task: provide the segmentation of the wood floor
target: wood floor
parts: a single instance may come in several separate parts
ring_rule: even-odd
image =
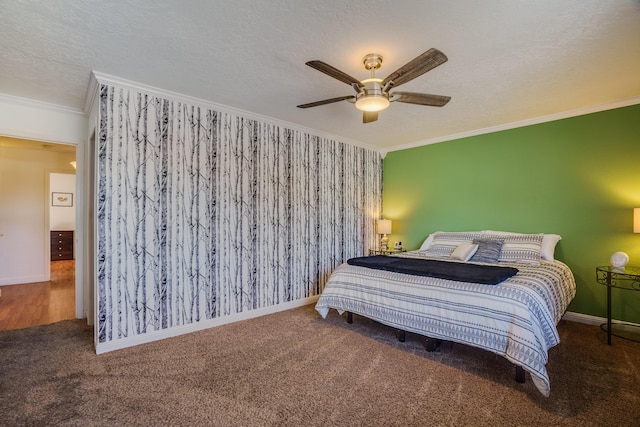
[[[0,330],[11,330],[52,323],[75,318],[75,260],[57,261],[51,262],[51,280],[47,282],[41,282],[25,284],[2,286],[0,298]]]

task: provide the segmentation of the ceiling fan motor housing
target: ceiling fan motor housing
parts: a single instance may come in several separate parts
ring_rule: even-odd
[[[371,78],[362,81],[364,87],[360,93],[356,95],[356,100],[355,104],[357,109],[364,111],[380,111],[387,108],[389,105],[389,100],[388,93],[383,91],[382,83],[382,79],[375,78]]]
[[[366,70],[370,70],[375,69],[373,70],[380,68],[382,63],[383,58],[382,55],[374,53],[370,53],[372,54],[367,54],[363,59],[363,63],[364,65]]]
[[[389,105],[389,98],[382,85],[382,79],[375,78],[375,70],[381,67],[383,58],[381,54],[372,53],[366,55],[363,59],[363,63],[366,69],[371,71],[371,78],[361,81],[363,86],[360,91],[356,96],[355,104],[357,109],[364,111],[380,111],[386,109]]]

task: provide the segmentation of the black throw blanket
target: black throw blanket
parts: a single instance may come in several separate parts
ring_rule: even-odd
[[[492,285],[497,284],[518,273],[518,268],[464,263],[439,260],[408,258],[378,255],[365,257],[352,258],[347,261],[348,264],[358,266],[406,274],[439,278],[458,281]]]

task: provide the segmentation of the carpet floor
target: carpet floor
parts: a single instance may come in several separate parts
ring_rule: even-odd
[[[44,326],[0,332],[0,424],[5,426],[76,425],[104,426],[195,425],[228,426],[616,426],[640,426],[640,343],[613,338],[613,346],[606,345],[606,334],[596,326],[563,321],[558,325],[562,343],[550,350],[548,368],[551,380],[551,395],[547,399],[538,392],[528,375],[524,385],[514,381],[514,367],[499,355],[446,341],[437,352],[425,352],[423,337],[409,333],[404,344],[396,340],[394,330],[356,315],[351,325],[333,310],[326,319],[320,318],[312,305],[96,356],[93,350],[91,329],[78,319]]]

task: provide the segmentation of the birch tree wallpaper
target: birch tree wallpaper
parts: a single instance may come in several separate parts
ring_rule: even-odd
[[[375,221],[381,214],[382,158],[378,152],[271,124],[110,85],[100,85],[97,208],[98,241],[97,250],[98,342],[107,342],[319,295],[333,269],[350,257],[361,256],[376,243]]]

